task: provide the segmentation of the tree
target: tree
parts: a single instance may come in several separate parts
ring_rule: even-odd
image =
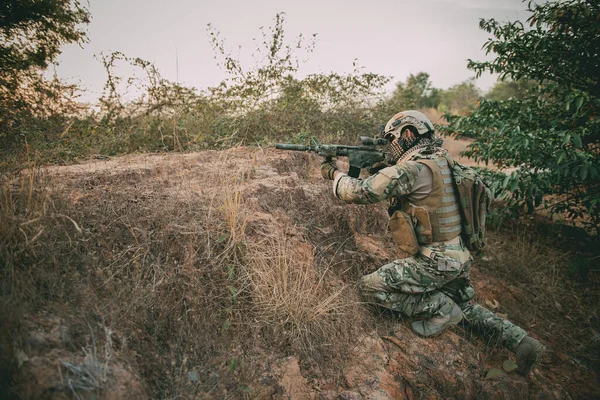
[[[43,113],[44,99],[60,96],[66,87],[56,82],[46,82],[41,74],[57,57],[63,44],[75,42],[81,43],[86,40],[86,35],[79,25],[89,23],[90,16],[86,8],[82,6],[78,0],[3,0],[0,5],[0,135],[6,135],[6,131],[22,120],[36,113]]]
[[[599,116],[600,98],[600,24],[600,3],[596,1],[576,0],[565,0],[538,5],[530,2],[528,8],[532,14],[526,27],[522,22],[500,23],[494,20],[481,20],[480,27],[493,35],[484,46],[488,53],[495,53],[493,61],[479,62],[469,60],[468,67],[480,75],[486,71],[500,74],[501,79],[507,78],[517,81],[529,79],[540,83],[531,87],[522,98],[512,98],[505,101],[485,100],[468,116],[447,116],[450,123],[445,131],[476,138],[465,154],[483,162],[491,162],[501,168],[516,168],[511,174],[496,174],[491,186],[499,194],[508,196],[512,205],[530,213],[541,206],[553,212],[565,212],[571,217],[596,227],[600,221],[600,120]]]
[[[538,84],[537,82],[526,79],[516,81],[510,80],[502,80],[497,82],[485,96],[486,99],[500,101],[504,101],[513,98],[517,98],[521,99],[525,98],[529,90]]]
[[[416,75],[410,74],[404,83],[398,82],[392,96],[388,102],[392,108],[399,110],[403,109],[426,108],[436,108],[439,102],[439,90],[432,87],[429,74],[425,72],[420,72]]]
[[[448,89],[440,93],[441,100],[440,104],[442,109],[445,111],[449,111],[463,115],[470,113],[476,106],[480,98],[480,93],[473,80],[469,79],[459,84],[454,85]]]

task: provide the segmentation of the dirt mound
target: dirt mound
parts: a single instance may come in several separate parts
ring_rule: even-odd
[[[36,316],[29,316],[22,321],[22,334],[14,344],[13,350],[17,363],[18,373],[15,377],[15,385],[12,390],[22,399],[79,398],[86,397],[91,393],[95,399],[112,399],[117,398],[144,399],[146,391],[145,386],[131,369],[129,365],[124,364],[118,359],[118,355],[112,354],[112,346],[108,344],[105,348],[97,348],[91,331],[87,333],[88,337],[83,342],[91,345],[79,349],[77,343],[87,334],[79,332],[72,332],[71,323],[59,317],[41,314]],[[113,332],[106,332],[109,343]]]
[[[528,378],[501,371],[502,363],[515,357],[460,326],[434,339],[417,338],[410,330],[410,320],[361,305],[354,287],[359,277],[398,256],[386,230],[386,207],[345,205],[333,198],[330,185],[319,177],[319,159],[310,155],[264,149],[237,148],[229,151],[166,155],[139,155],[64,167],[49,167],[44,175],[51,192],[64,198],[82,234],[68,238],[87,252],[77,273],[81,275],[74,288],[88,287],[84,300],[53,298],[48,313],[34,313],[19,321],[18,334],[13,334],[13,391],[23,398],[83,396],[91,393],[96,398],[125,398],[174,396],[212,398],[373,399],[424,398],[535,399],[600,397],[594,365],[574,358],[581,341],[569,342],[570,332],[563,330],[558,338],[523,320],[518,321],[550,349],[541,366]],[[510,317],[525,318],[520,308],[523,303],[536,304],[531,294],[496,277],[493,270],[474,267],[473,276],[480,303]],[[252,291],[266,268],[281,268],[285,285],[270,280],[264,291],[284,291],[295,298],[293,304],[278,304],[270,314],[255,308],[259,294]],[[86,330],[87,324],[70,316],[94,308],[97,323]],[[266,267],[250,276],[248,260]],[[308,299],[288,289],[293,285],[314,296]],[[207,228],[217,213],[223,219],[208,233]],[[112,239],[122,243],[118,250],[105,250]],[[493,255],[509,249],[499,239]],[[550,315],[546,318],[559,328],[560,318]],[[342,311],[330,307],[320,313],[322,304],[336,304]],[[167,307],[160,302],[171,297],[177,299]],[[169,217],[165,220],[156,219],[161,212]],[[98,338],[98,327],[102,327],[104,337]],[[568,280],[567,271],[556,272]],[[168,242],[171,247],[155,249]]]

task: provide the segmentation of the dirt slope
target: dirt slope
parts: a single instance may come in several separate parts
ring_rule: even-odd
[[[179,393],[182,397],[225,398],[358,399],[443,399],[447,398],[516,399],[590,398],[600,396],[597,374],[589,364],[573,357],[581,341],[565,341],[525,320],[521,308],[530,295],[475,266],[473,276],[479,301],[518,321],[549,348],[543,363],[529,378],[523,378],[513,372],[486,379],[489,370],[500,368],[505,360],[514,359],[513,355],[460,326],[433,339],[418,338],[410,331],[410,321],[360,304],[354,288],[358,277],[397,257],[386,230],[386,214],[383,206],[342,205],[332,196],[330,184],[322,180],[318,172],[319,159],[309,155],[265,149],[238,148],[228,151],[165,155],[136,155],[70,166],[48,168],[46,177],[53,191],[66,197],[71,206],[80,210],[80,218],[75,218],[82,230],[92,229],[92,205],[110,203],[112,196],[120,195],[135,207],[145,208],[151,200],[180,206],[216,203],[231,186],[240,193],[248,243],[270,237],[285,237],[318,265],[321,259],[328,267],[322,276],[327,289],[345,288],[343,296],[351,304],[345,322],[350,333],[332,354],[323,343],[323,359],[319,358],[319,346],[312,345],[313,352],[296,352],[283,335],[281,342],[267,342],[265,336],[257,335],[239,344],[225,342],[225,352],[215,354],[206,366],[190,366],[193,355],[174,356],[175,342],[152,355],[142,343],[133,351],[143,329],[118,320],[108,323],[117,335],[107,333],[112,345],[110,374],[101,385],[71,389],[62,374],[71,370],[64,365],[83,366],[85,353],[61,332],[72,332],[71,303],[28,315],[14,349],[19,364],[12,376],[17,393],[24,398],[90,396],[97,398],[137,397],[142,393],[152,397],[160,397],[153,369],[165,365],[179,371]],[[246,369],[238,374],[223,355],[228,353],[246,357]],[[178,221],[168,221],[153,229],[168,229],[185,235]],[[130,228],[137,242],[150,232],[132,222]],[[114,212],[113,219],[123,219],[128,215],[107,206],[103,212]],[[77,330],[80,344],[91,339],[85,330]],[[227,379],[243,383],[247,389],[243,392],[231,386]],[[191,291],[186,298],[191,303],[195,292]],[[112,344],[126,341],[130,346]],[[93,240],[102,241],[100,232]],[[99,288],[93,296],[102,296]],[[201,268],[192,262],[190,268]]]

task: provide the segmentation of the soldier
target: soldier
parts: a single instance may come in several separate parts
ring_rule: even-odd
[[[441,148],[442,140],[434,135],[434,125],[424,114],[413,110],[401,112],[392,117],[383,130],[383,136],[390,141],[389,154],[393,165],[385,167],[366,179],[352,178],[339,171],[334,161],[325,161],[321,168],[322,177],[333,180],[333,192],[336,197],[347,203],[371,204],[386,200],[391,202],[389,226],[396,243],[409,257],[396,260],[363,277],[360,283],[361,294],[365,300],[418,319],[411,323],[413,332],[425,337],[436,336],[449,327],[457,324],[464,318],[467,323],[498,339],[501,344],[517,354],[518,372],[526,376],[540,360],[545,347],[519,327],[499,317],[480,305],[470,302],[475,293],[469,277],[469,268],[473,260],[461,237],[462,226],[459,206],[452,181],[452,175],[446,157],[447,151]]]

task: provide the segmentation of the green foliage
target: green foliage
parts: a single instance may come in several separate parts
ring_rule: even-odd
[[[518,365],[513,361],[509,359],[508,359],[503,362],[502,369],[507,372],[511,372],[517,369],[518,367]]]
[[[90,17],[86,9],[77,1],[53,0],[24,1],[19,0],[4,0],[0,8],[0,84],[7,85],[9,77],[13,77],[16,73],[35,68],[44,69],[58,56],[62,43],[79,42],[85,39],[85,33],[76,26],[83,23],[89,23]]]
[[[513,98],[522,99],[526,97],[529,90],[539,84],[534,81],[526,79],[515,81],[509,80],[498,81],[485,96],[486,99],[497,101],[504,101]]]
[[[108,76],[97,112],[57,113],[58,118],[51,129],[39,129],[28,122],[29,130],[19,129],[27,138],[29,151],[36,153],[39,161],[65,163],[92,156],[102,157],[126,153],[149,151],[183,151],[269,143],[280,141],[308,139],[317,137],[321,140],[357,144],[359,135],[373,136],[380,121],[372,106],[383,96],[382,89],[388,78],[375,74],[367,73],[354,63],[354,71],[349,74],[315,74],[299,78],[300,60],[310,55],[315,44],[315,34],[307,42],[302,35],[289,42],[284,33],[285,14],[277,14],[273,27],[261,28],[262,38],[254,52],[254,63],[247,66],[232,56],[219,32],[209,25],[208,32],[218,62],[230,76],[218,86],[201,91],[185,87],[165,79],[151,62],[116,52],[99,55]],[[122,77],[116,71],[130,71],[131,75]]]
[[[480,93],[473,80],[469,79],[459,84],[453,85],[448,89],[440,93],[441,100],[439,110],[445,112],[449,111],[463,115],[469,114],[477,105],[480,98]]]
[[[17,133],[41,125],[46,129],[50,125],[46,119],[52,119],[65,114],[73,114],[79,110],[74,101],[76,86],[65,85],[56,80],[48,81],[42,77],[42,73],[57,57],[63,44],[75,42],[82,43],[86,38],[85,33],[78,25],[89,23],[90,17],[86,8],[81,5],[79,1],[59,0],[42,0],[34,1],[6,0],[0,4],[0,141],[12,141]],[[35,118],[39,121],[30,121]]]
[[[391,110],[396,110],[391,112],[392,114],[401,110],[412,109],[435,108],[439,105],[440,99],[440,90],[432,87],[429,74],[425,72],[420,72],[416,75],[410,74],[404,83],[399,81],[391,97],[387,102],[388,106]]]
[[[450,111],[455,113],[466,114],[472,111],[476,106],[480,98],[480,93],[472,79],[467,80],[459,84],[454,85],[446,90],[433,87],[428,73],[424,72],[420,72],[416,75],[410,74],[405,82],[398,82],[390,98],[378,106],[379,111],[378,113],[384,120],[401,110],[434,108],[446,112]]]
[[[492,379],[497,377],[504,376],[505,374],[503,370],[499,368],[495,368],[488,371],[485,377],[485,379]]]
[[[284,30],[285,14],[281,13],[275,16],[275,25],[267,29],[261,28],[262,42],[258,43],[254,55],[257,65],[246,67],[237,59],[233,58],[219,32],[209,25],[208,32],[219,63],[231,76],[218,87],[210,90],[210,101],[223,105],[223,112],[212,126],[207,140],[210,146],[224,147],[239,144],[249,144],[275,140],[279,141],[298,136],[299,131],[303,136],[356,142],[359,135],[373,133],[368,131],[376,124],[370,107],[382,93],[382,87],[389,79],[373,73],[364,73],[354,62],[354,71],[349,75],[330,74],[313,74],[298,79],[301,55],[307,57],[314,50],[316,35],[312,35],[308,44],[302,34],[287,44]]]
[[[511,173],[495,175],[493,185],[506,194],[512,206],[530,213],[541,206],[552,212],[566,213],[568,217],[595,228],[600,221],[600,126],[598,115],[600,104],[599,64],[597,55],[600,43],[597,18],[600,13],[600,4],[581,0],[571,0],[537,5],[530,3],[529,28],[520,22],[501,24],[494,20],[482,20],[480,26],[494,36],[484,47],[497,56],[492,61],[482,62],[469,61],[469,67],[479,75],[486,71],[500,73],[501,77],[517,81],[525,79],[541,82],[529,88],[525,96],[502,101],[484,100],[470,116],[446,116],[450,123],[446,132],[475,138],[466,154],[480,161],[489,162],[502,169],[512,169]]]

